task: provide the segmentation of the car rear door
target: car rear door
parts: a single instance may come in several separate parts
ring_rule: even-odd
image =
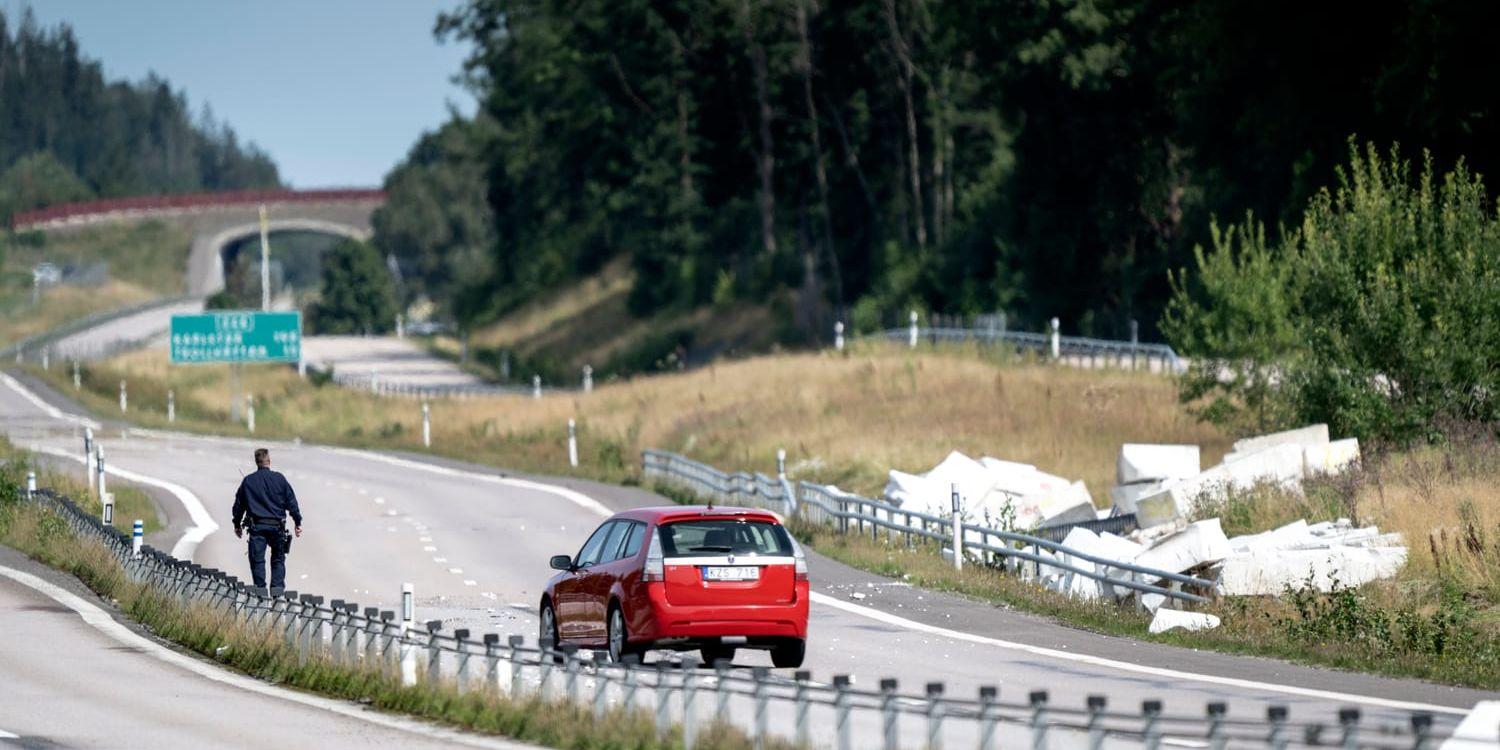
[[[796,588],[795,553],[790,536],[778,522],[758,517],[707,516],[665,522],[659,526],[665,565],[665,593],[667,601],[674,605],[754,606],[787,604],[794,601]]]

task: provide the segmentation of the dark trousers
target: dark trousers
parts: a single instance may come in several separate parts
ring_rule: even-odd
[[[248,554],[254,587],[266,587],[265,565],[267,548],[271,550],[270,568],[271,572],[271,589],[285,589],[285,554],[280,547],[280,528],[258,529],[247,529],[249,535],[248,544]]]

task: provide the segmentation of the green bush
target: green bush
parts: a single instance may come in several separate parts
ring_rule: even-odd
[[[1172,275],[1173,295],[1161,327],[1176,348],[1193,358],[1181,392],[1184,400],[1197,403],[1202,417],[1238,429],[1266,429],[1294,423],[1326,420],[1335,434],[1403,443],[1437,438],[1445,422],[1492,422],[1500,420],[1500,342],[1500,223],[1481,179],[1460,163],[1439,178],[1428,156],[1416,172],[1394,147],[1385,157],[1372,146],[1352,148],[1350,164],[1339,171],[1336,189],[1321,191],[1309,204],[1302,223],[1272,246],[1255,220],[1213,234],[1213,249],[1196,252],[1196,269]]]

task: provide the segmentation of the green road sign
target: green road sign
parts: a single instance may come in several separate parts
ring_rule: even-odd
[[[172,363],[225,363],[296,362],[300,359],[301,325],[301,312],[222,311],[199,314],[173,315],[171,322],[170,350]]]

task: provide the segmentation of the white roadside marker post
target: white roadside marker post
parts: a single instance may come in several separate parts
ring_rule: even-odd
[[[916,348],[918,341],[919,334],[918,323],[918,314],[916,310],[911,310],[909,314],[909,348]]]
[[[81,377],[79,361],[75,358],[72,362],[72,367],[73,383],[75,391],[81,390]]]
[[[119,385],[119,404],[120,412],[123,414],[127,412],[127,398],[126,381],[122,379]]]
[[[255,409],[252,395],[247,394],[245,399],[246,403],[246,415],[248,432],[254,433],[256,424],[255,417]]]
[[[414,585],[410,583],[403,583],[401,594],[402,612],[400,653],[401,657],[401,680],[403,686],[411,686],[416,684],[416,667],[414,650],[407,641],[408,635],[414,628],[415,621],[414,598]]]
[[[575,419],[568,419],[568,453],[570,466],[574,468],[578,468],[578,453],[576,436]]]
[[[133,557],[140,557],[143,541],[143,521],[140,519],[136,519],[133,524],[132,537],[132,553]]]
[[[964,544],[964,531],[961,513],[962,506],[958,486],[955,482],[952,486],[952,516],[951,521],[953,536],[952,542],[954,559],[954,568],[960,572],[963,568]]]
[[[105,478],[106,474],[105,463],[105,454],[103,448],[102,443],[96,443],[95,450],[95,464],[97,476],[96,480],[98,495],[102,503],[106,495],[106,485]]]
[[[44,371],[50,371],[50,347],[43,347],[41,355],[41,360]]]
[[[85,473],[90,493],[94,491],[95,487],[94,464],[93,452],[94,448],[94,442],[92,428],[86,428],[84,438]]]
[[[1060,322],[1058,318],[1054,317],[1050,319],[1050,352],[1052,360],[1058,360],[1060,357]]]
[[[845,347],[845,339],[844,334],[845,326],[842,321],[837,321],[834,327],[835,336],[834,337],[835,349],[841,353]]]
[[[167,396],[167,416],[169,423],[175,423],[175,394],[173,390],[169,390]]]
[[[582,379],[583,389],[584,393],[591,393],[593,389],[593,368],[589,365],[583,365],[583,375]]]
[[[422,438],[424,447],[430,448],[431,444],[430,415],[429,403],[423,402],[421,407],[422,413]]]
[[[113,526],[114,504],[114,497],[113,493],[104,493],[102,505],[102,521],[105,526]]]
[[[533,391],[532,393],[533,399],[540,399],[542,394],[541,385],[541,379],[540,375],[533,375]]]
[[[32,499],[37,490],[36,475],[34,471],[28,471],[26,489],[28,500]]]

